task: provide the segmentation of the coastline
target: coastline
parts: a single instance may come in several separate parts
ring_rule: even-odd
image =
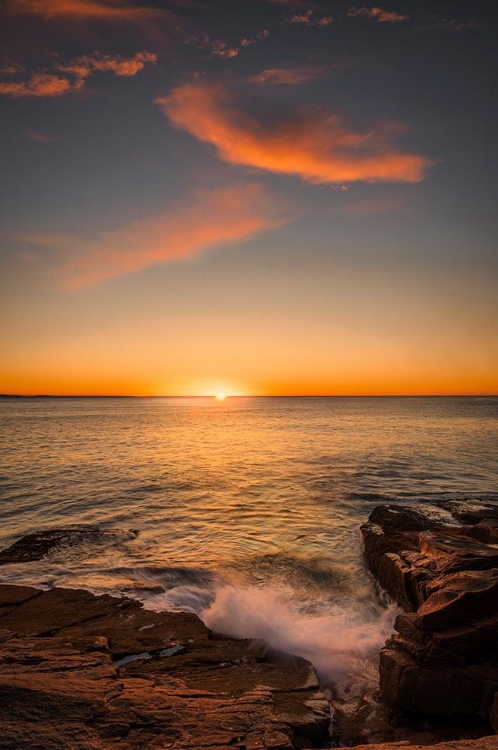
[[[0,716],[2,723],[1,748],[66,748],[70,750],[152,748],[278,748],[319,747],[326,738],[331,717],[328,703],[320,690],[313,667],[306,660],[269,650],[265,644],[223,637],[210,632],[195,614],[158,612],[143,609],[138,602],[104,595],[98,597],[83,590],[55,589],[44,591],[27,587],[0,585]]]
[[[378,738],[396,713],[426,718],[427,732],[401,727],[394,742],[369,743],[368,748],[416,748],[429,745],[442,749],[492,750],[498,747],[498,736],[484,730],[489,720],[497,732],[498,660],[489,645],[498,630],[496,586],[498,574],[498,507],[487,504],[454,506],[440,509],[403,506],[378,506],[362,529],[367,564],[384,589],[406,610],[395,620],[396,633],[380,652],[380,687],[384,701],[366,695],[357,706],[346,705],[320,688],[313,665],[304,659],[275,651],[265,643],[231,638],[211,632],[194,613],[146,611],[138,601],[58,587],[47,591],[24,586],[0,585],[0,714],[4,731],[1,748],[37,747],[42,750],[106,748],[223,748],[292,750],[309,747],[363,747],[361,741]],[[0,554],[0,565],[43,556],[64,538],[64,529],[24,537]],[[470,735],[457,739],[458,723],[465,711],[476,723]],[[438,720],[443,715],[456,723],[449,738]]]

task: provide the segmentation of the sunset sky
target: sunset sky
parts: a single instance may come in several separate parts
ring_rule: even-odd
[[[1,285],[2,351],[0,394],[231,395],[498,394],[498,13],[490,2],[383,2],[381,6],[348,2],[288,0],[3,0],[0,12]]]

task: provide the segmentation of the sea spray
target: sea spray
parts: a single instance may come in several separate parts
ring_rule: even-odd
[[[141,594],[138,598],[142,601],[145,608],[157,611],[179,611],[190,612],[199,615],[208,608],[215,598],[215,593],[208,589],[189,585],[179,585],[161,593],[152,596]]]
[[[378,651],[392,631],[393,622],[397,611],[395,605],[384,607],[372,597],[368,605],[352,601],[330,606],[320,614],[310,614],[295,601],[295,592],[282,586],[240,587],[225,585],[217,591],[214,601],[205,609],[197,613],[210,629],[230,636],[265,640],[273,648],[306,658],[314,665],[322,684],[348,683],[349,689],[356,687],[360,692],[362,683],[372,681],[372,671],[376,671]]]
[[[335,604],[328,600],[303,600],[303,593],[282,584],[270,583],[256,587],[220,582],[220,586],[210,589],[189,585],[180,585],[163,592],[143,599],[145,608],[157,610],[181,610],[196,613],[211,630],[237,638],[264,640],[271,648],[308,659],[315,667],[322,686],[337,686],[356,696],[377,685],[377,670],[379,649],[392,632],[397,609],[395,605],[384,606],[373,593],[367,600],[339,599]]]

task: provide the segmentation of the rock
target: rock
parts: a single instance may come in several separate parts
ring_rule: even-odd
[[[477,739],[452,741],[439,743],[430,745],[431,750],[498,750],[498,736],[488,736]],[[400,741],[402,742],[361,745],[356,746],[355,750],[427,750],[427,744],[412,744],[408,741]]]
[[[498,520],[498,504],[478,500],[440,500],[436,502],[437,506],[451,513],[454,518],[465,524],[477,525],[485,520]]]
[[[481,619],[494,614],[498,608],[498,565],[496,571],[465,571],[447,576],[441,576],[433,586],[426,585],[427,600],[417,609],[417,617],[414,623],[420,630],[442,630],[474,621],[477,613]]]
[[[137,532],[117,529],[106,530],[91,526],[80,526],[82,527],[61,528],[51,529],[23,536],[9,547],[0,552],[0,565],[40,560],[50,553],[61,548],[68,548],[84,543],[112,544],[121,541],[127,541],[133,539],[137,536]]]
[[[490,713],[490,722],[493,729],[498,735],[498,693],[496,693],[493,702]]]
[[[410,652],[410,643],[395,635],[381,651],[380,670],[380,685],[384,699],[406,710],[430,716],[452,715],[467,716],[487,716],[498,681],[498,668],[489,665],[455,662],[450,656],[445,664],[444,659],[427,658],[424,650],[421,646],[416,654]]]
[[[0,586],[0,602],[9,603],[0,608],[0,749],[53,750],[131,750],[137,748],[191,750],[202,747],[217,750],[230,747],[258,750],[321,747],[327,736],[331,710],[318,685],[313,668],[306,660],[270,651],[265,644],[216,636],[194,615],[186,613],[158,613],[144,610],[139,603],[107,596],[96,597],[87,592],[59,589],[43,592],[24,587]]]
[[[436,509],[401,506],[381,506],[375,509],[362,529],[367,564],[379,582],[407,613],[398,616],[395,623],[396,634],[388,640],[380,655],[380,686],[383,698],[389,703],[404,710],[429,716],[454,715],[489,718],[495,694],[498,690],[498,549],[495,545],[498,522],[498,507],[490,504],[478,506],[452,501],[440,504],[454,517],[440,515]]]
[[[444,526],[447,518],[435,509],[428,506],[419,507],[409,506],[379,505],[370,513],[369,523],[379,525],[385,534],[392,536],[399,533],[416,531],[433,530],[434,528]]]

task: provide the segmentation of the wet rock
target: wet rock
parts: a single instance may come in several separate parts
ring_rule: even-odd
[[[498,690],[498,549],[494,542],[498,524],[498,507],[490,504],[479,506],[449,501],[441,504],[453,517],[441,515],[432,508],[414,508],[403,506],[382,506],[376,509],[362,529],[367,564],[379,582],[407,613],[398,616],[395,623],[396,634],[387,642],[380,655],[380,688],[385,701],[404,710],[430,716],[453,715],[481,717],[489,720],[495,694]]]
[[[186,613],[158,613],[144,610],[139,603],[107,596],[96,597],[87,592],[58,589],[42,592],[24,587],[0,587],[0,600],[10,604],[0,611],[0,748],[42,750],[169,748],[183,749],[206,748],[287,749],[324,746],[330,720],[329,705],[320,691],[313,668],[306,660],[270,651],[266,645],[216,636],[194,615]]]
[[[445,516],[439,512],[435,508],[407,506],[381,505],[375,508],[370,515],[369,519],[369,523],[379,525],[385,534],[393,535],[398,533],[429,530],[445,525]]]
[[[476,525],[485,520],[498,520],[498,504],[479,500],[438,500],[436,505],[451,513],[454,518],[465,524]]]
[[[10,564],[40,560],[50,553],[60,548],[68,548],[84,543],[111,544],[120,541],[124,542],[137,537],[137,532],[117,529],[104,530],[97,527],[87,526],[88,527],[57,528],[34,533],[22,537],[6,549],[0,551],[0,565]]]

